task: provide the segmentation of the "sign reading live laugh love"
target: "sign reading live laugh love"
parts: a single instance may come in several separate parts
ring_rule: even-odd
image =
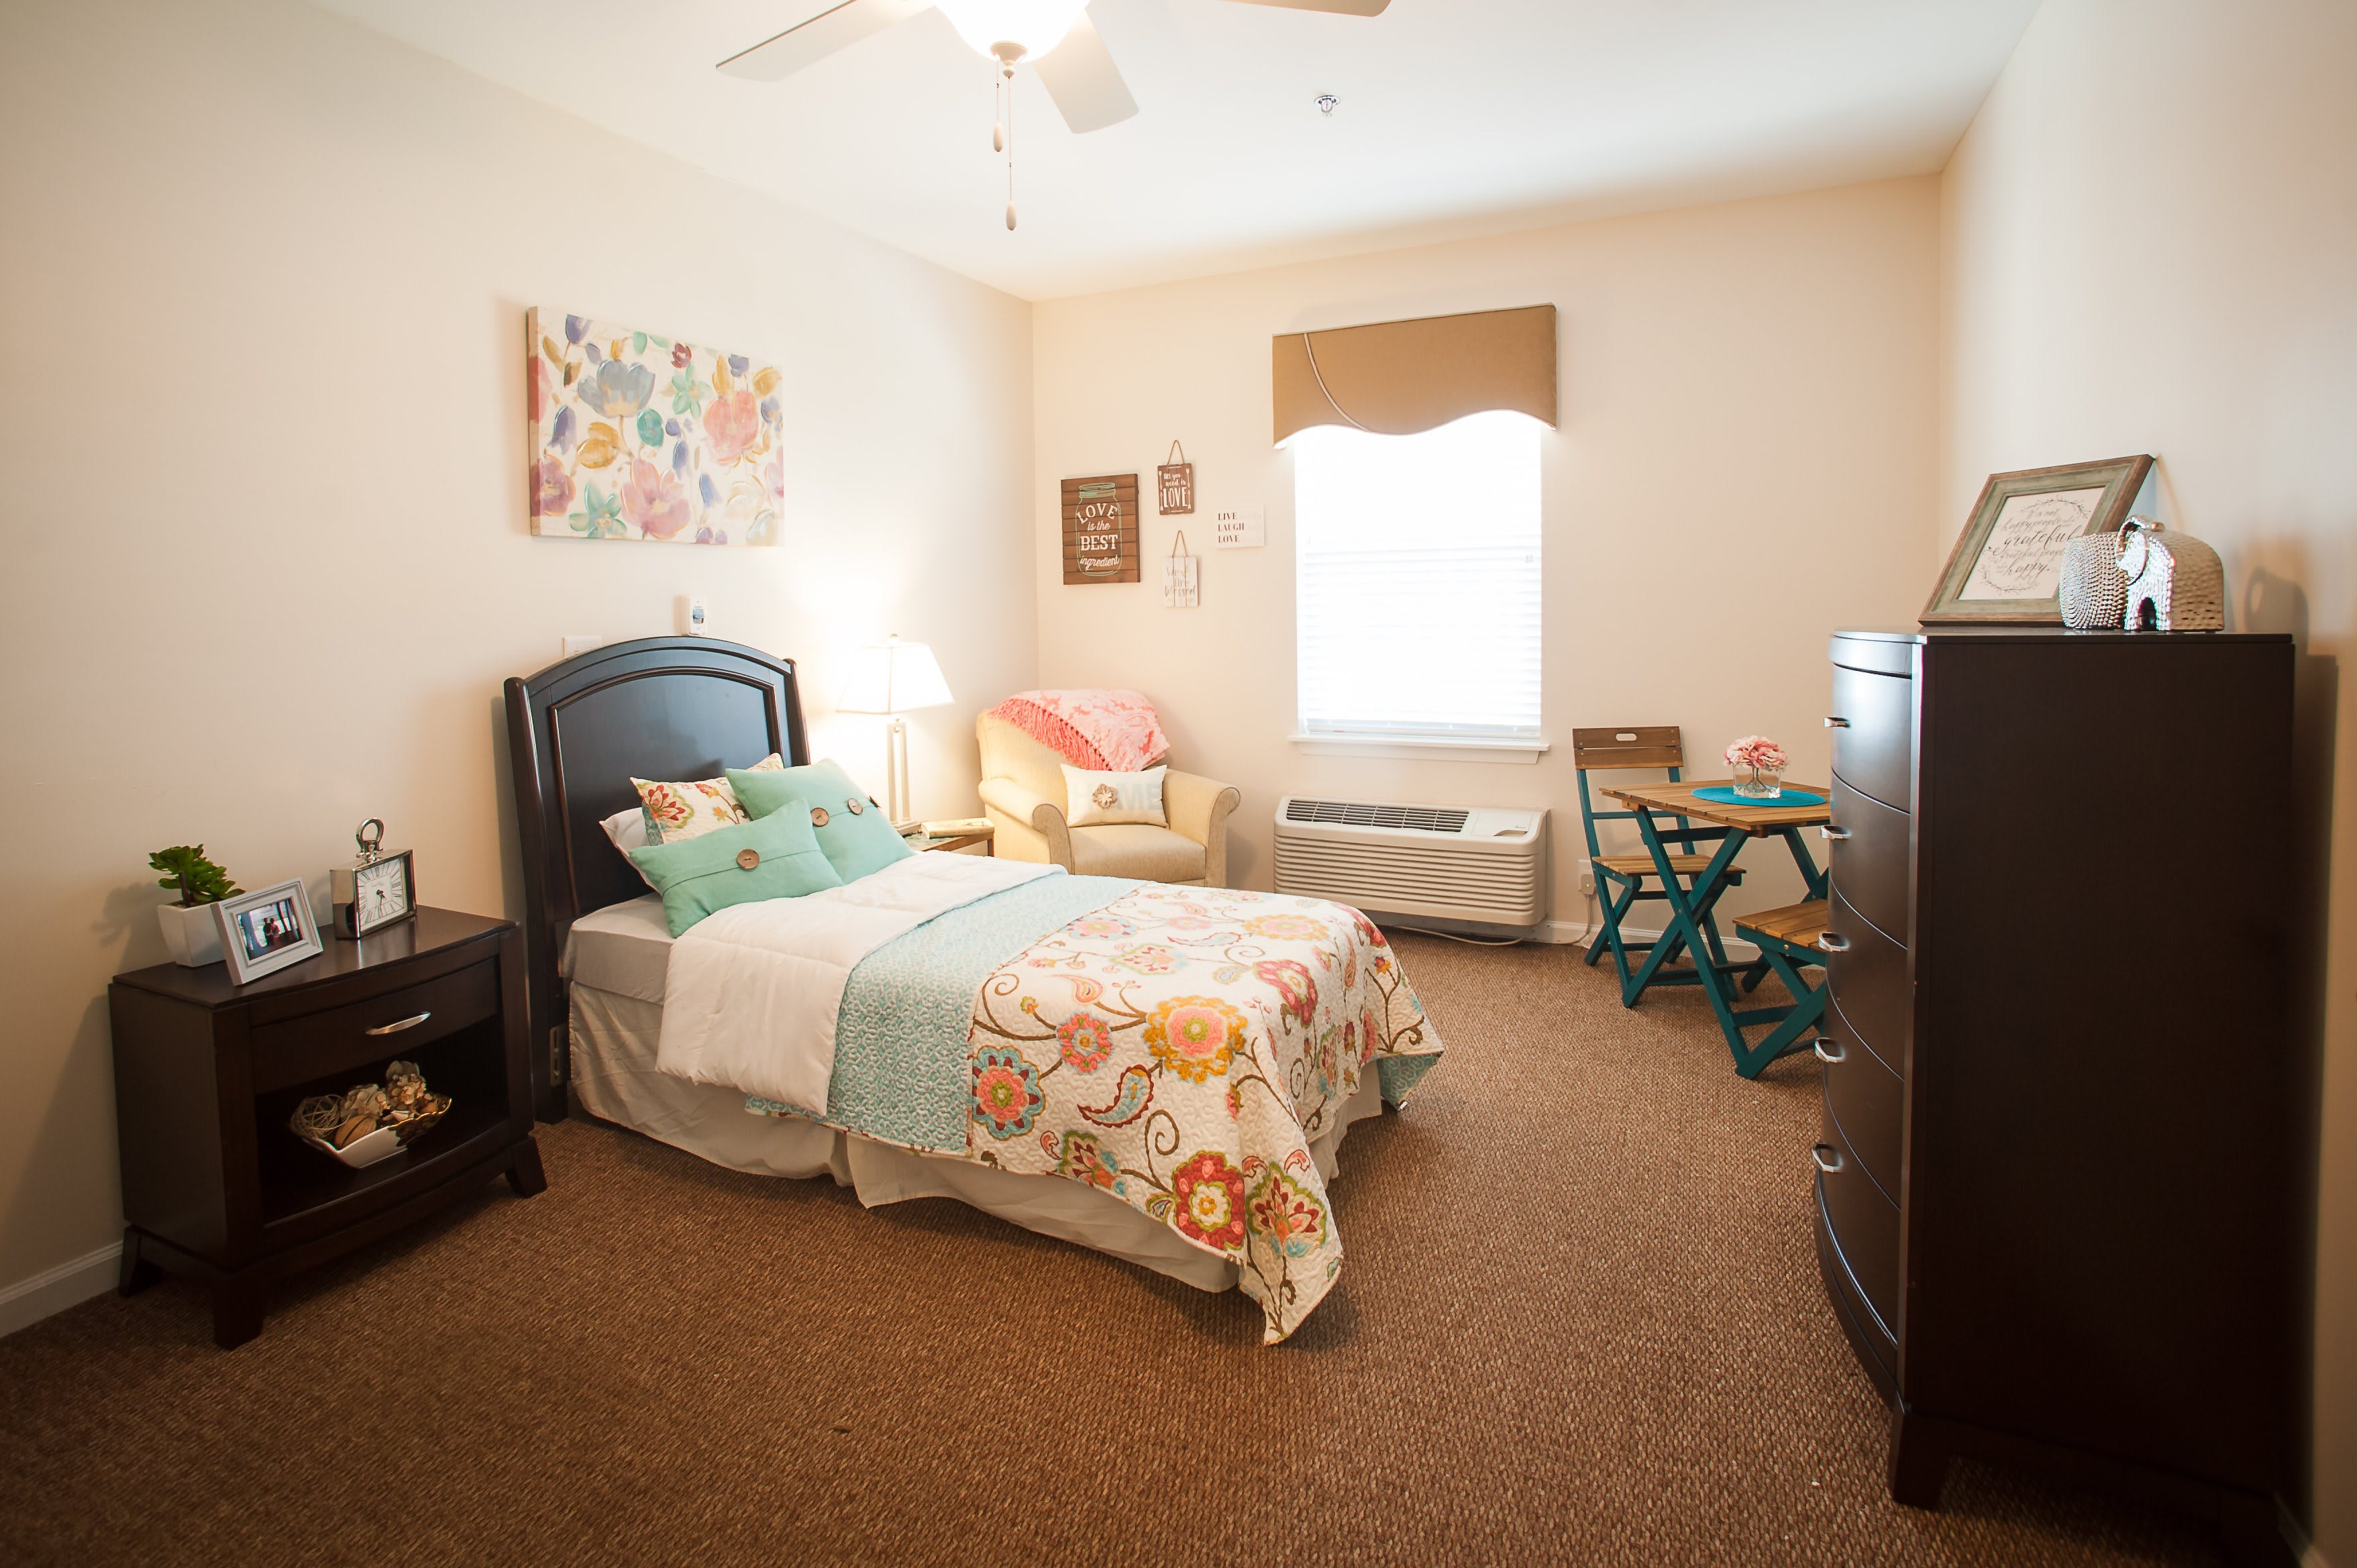
[[[1137,521],[1138,475],[1132,474],[1064,479],[1061,484],[1064,584],[1135,583],[1141,581]]]

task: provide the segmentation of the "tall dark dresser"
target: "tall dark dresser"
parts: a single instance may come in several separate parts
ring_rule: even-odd
[[[2294,647],[2286,636],[2097,633],[1980,628],[1833,637],[1831,875],[1822,1140],[1813,1149],[1819,1262],[1836,1317],[1894,1412],[1889,1487],[1900,1502],[1934,1507],[1952,1456],[2041,1464],[2215,1518],[2240,1557],[2287,1561],[2276,1516],[2297,1466],[2312,1089],[2290,1035],[2295,858],[2324,848],[2294,842],[2288,819]]]

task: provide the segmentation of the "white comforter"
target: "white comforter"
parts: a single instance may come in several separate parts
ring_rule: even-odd
[[[723,909],[696,923],[673,944],[668,966],[658,1061],[662,1071],[693,1081],[719,1084],[795,1106],[821,1110],[827,1106],[840,1008],[849,972],[868,954],[917,926],[962,905],[1060,870],[1056,866],[959,854],[922,854],[897,862],[849,885],[795,898],[754,901]]]

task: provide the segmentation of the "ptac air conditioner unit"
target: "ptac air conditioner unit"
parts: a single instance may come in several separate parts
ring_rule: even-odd
[[[1279,803],[1275,818],[1274,886],[1277,893],[1329,899],[1369,912],[1519,928],[1534,928],[1545,918],[1547,811],[1436,806],[1288,797]]]

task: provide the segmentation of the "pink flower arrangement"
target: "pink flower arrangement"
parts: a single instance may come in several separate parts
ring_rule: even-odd
[[[1728,746],[1724,754],[1726,762],[1732,767],[1780,771],[1788,765],[1787,754],[1778,744],[1766,736],[1754,735],[1740,738]]]

